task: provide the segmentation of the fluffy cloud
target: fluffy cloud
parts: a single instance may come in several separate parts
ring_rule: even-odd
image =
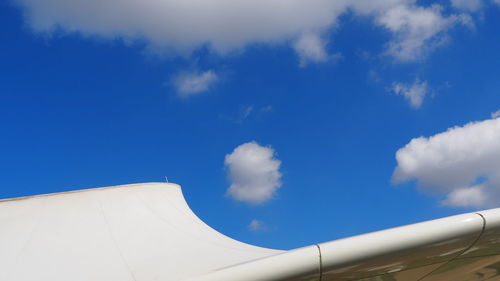
[[[213,84],[218,81],[218,76],[211,70],[209,70],[201,73],[197,72],[185,72],[181,73],[174,77],[173,83],[177,90],[178,95],[182,97],[188,97],[199,94],[203,92],[208,91]]]
[[[330,56],[326,50],[326,42],[318,34],[314,33],[306,33],[299,37],[297,41],[294,43],[293,47],[298,55],[300,59],[300,65],[303,67],[310,63],[322,63],[334,58],[339,55],[334,56]]]
[[[467,207],[474,206],[478,207],[484,205],[487,200],[487,195],[482,185],[475,186],[464,188],[459,188],[450,192],[447,197],[443,202],[444,205],[452,206],[456,206]]]
[[[68,32],[78,32],[86,36],[95,36],[112,39],[121,38],[128,40],[145,40],[153,50],[161,50],[170,49],[180,52],[190,51],[206,44],[219,53],[225,53],[255,43],[270,43],[283,42],[299,36],[303,33],[324,29],[334,24],[338,14],[346,9],[346,1],[318,0],[314,1],[302,0],[275,1],[257,0],[214,0],[210,1],[198,0],[144,0],[140,1],[126,0],[75,0],[71,1],[61,0],[14,0],[24,8],[26,18],[31,27],[37,32],[51,32],[58,29]]]
[[[281,162],[275,158],[275,153],[272,148],[261,146],[255,142],[249,142],[239,146],[230,154],[226,155],[225,162],[229,172],[229,177],[232,183],[227,191],[227,195],[237,200],[256,205],[264,202],[270,200],[281,185],[281,174],[279,170]]]
[[[394,82],[392,86],[392,90],[395,94],[404,96],[409,102],[411,107],[416,108],[414,109],[420,108],[422,104],[424,99],[428,92],[428,85],[426,81],[421,82],[417,79],[412,85],[407,84],[398,82]]]
[[[416,0],[383,0],[379,1],[365,0],[296,0],[278,1],[256,0],[214,0],[210,1],[198,0],[144,0],[140,1],[128,0],[12,0],[22,8],[27,22],[35,32],[46,33],[78,33],[85,37],[95,37],[113,40],[120,39],[126,42],[138,42],[145,43],[148,50],[158,53],[188,54],[197,48],[205,46],[221,54],[239,50],[251,44],[290,44],[297,51],[302,65],[312,62],[325,62],[330,58],[325,49],[326,41],[318,35],[335,27],[339,16],[351,10],[356,15],[375,17],[377,24],[392,32],[395,38],[388,44],[388,53],[400,61],[415,61],[443,42],[446,37],[444,32],[459,21],[457,16],[443,16],[440,6],[424,7],[418,6]]]
[[[393,175],[393,182],[398,183],[410,180],[416,180],[421,189],[427,192],[446,194],[446,199],[442,202],[446,205],[464,207],[491,207],[500,205],[500,118],[477,122],[473,122],[461,127],[450,128],[445,132],[427,138],[423,137],[416,138],[396,152],[397,166]]]

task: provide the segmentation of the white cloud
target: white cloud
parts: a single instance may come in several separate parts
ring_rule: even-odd
[[[414,5],[396,5],[379,13],[377,19],[377,23],[389,30],[394,34],[394,39],[388,43],[387,49],[386,53],[401,62],[408,62],[420,60],[424,57],[431,51],[447,42],[448,38],[446,32],[450,28],[457,23],[463,23],[462,17],[454,15],[446,17],[441,13],[442,7],[438,5],[434,5],[430,7],[421,7]]]
[[[285,1],[245,0],[238,1],[230,0],[144,0],[140,1],[128,0],[13,0],[23,9],[26,21],[35,32],[52,34],[77,33],[85,37],[94,37],[112,40],[120,39],[128,43],[140,42],[146,44],[146,48],[155,53],[189,54],[197,48],[206,46],[220,54],[236,51],[253,44],[290,44],[297,51],[303,65],[312,62],[326,62],[330,57],[325,49],[327,41],[318,35],[335,28],[340,15],[353,11],[355,15],[374,16],[377,24],[386,28],[394,34],[394,39],[388,45],[388,53],[400,61],[415,61],[446,40],[445,31],[459,21],[458,16],[453,15],[446,17],[441,13],[440,6],[424,7],[418,6],[416,0],[313,0],[289,0]]]
[[[85,36],[95,36],[112,39],[121,38],[128,40],[145,40],[151,49],[158,51],[171,50],[182,53],[189,52],[198,47],[206,45],[220,53],[226,53],[253,43],[283,43],[299,36],[304,33],[328,28],[335,23],[338,14],[346,10],[347,1],[317,0],[313,1],[303,0],[274,1],[260,0],[214,0],[210,1],[198,0],[144,0],[140,1],[126,0],[14,0],[24,8],[27,21],[36,32],[52,32],[58,29],[67,32],[78,32]]]
[[[248,226],[248,228],[252,231],[262,231],[267,229],[267,228],[262,220],[253,219]]]
[[[466,207],[491,207],[500,205],[500,118],[477,122],[473,122],[461,127],[450,128],[445,132],[427,138],[423,137],[416,138],[396,152],[397,166],[393,175],[393,182],[398,183],[415,179],[422,190],[433,193],[444,193],[448,197],[442,202],[447,205]]]
[[[486,196],[484,189],[482,185],[475,186],[464,188],[459,188],[450,192],[447,197],[443,202],[444,205],[452,206],[467,207],[476,207],[481,206],[485,204],[487,200]]]
[[[457,9],[469,11],[473,11],[472,12],[480,10],[483,6],[483,1],[481,0],[451,0],[452,6]]]
[[[398,82],[394,82],[392,86],[392,90],[395,94],[404,96],[410,103],[410,106],[416,109],[420,108],[422,104],[424,99],[428,92],[428,85],[426,81],[421,82],[417,79],[412,85]]]
[[[500,0],[493,0],[493,1],[495,4],[500,5]]]
[[[260,204],[271,199],[277,190],[281,185],[281,174],[279,170],[281,162],[275,158],[275,151],[270,147],[261,146],[255,142],[249,142],[239,146],[230,154],[226,155],[225,160],[225,164],[229,170],[229,177],[231,181],[231,185],[227,191],[227,195],[237,200],[253,204]]]
[[[500,110],[496,110],[498,111],[491,113],[491,118],[496,118],[500,117]]]
[[[211,70],[209,70],[201,73],[197,72],[183,72],[175,76],[173,80],[173,83],[177,90],[178,95],[182,97],[188,97],[202,93],[208,91],[213,84],[218,81],[218,76]]]
[[[338,54],[331,56],[327,53],[326,48],[327,43],[318,34],[314,33],[307,33],[300,36],[296,41],[293,46],[300,59],[300,66],[304,67],[310,63],[321,63],[326,62],[332,59],[338,58],[340,54]]]

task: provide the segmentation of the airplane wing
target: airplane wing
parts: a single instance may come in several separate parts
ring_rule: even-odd
[[[262,248],[242,243],[222,235],[205,224],[192,212],[184,199],[180,186],[166,183],[144,183],[0,200],[0,280],[11,281],[237,281],[341,281],[353,280],[374,281],[453,281],[500,280],[500,209],[496,209],[454,216],[285,251]]]

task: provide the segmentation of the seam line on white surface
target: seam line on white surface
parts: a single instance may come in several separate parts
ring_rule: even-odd
[[[478,214],[481,218],[483,222],[482,228],[478,236],[477,237],[469,246],[454,257],[449,260],[442,265],[428,273],[424,275],[424,276],[417,280],[418,281],[424,280],[433,273],[446,266],[452,262],[453,261],[454,261],[469,250],[479,241],[483,234],[485,230],[486,226],[486,220],[483,215],[477,212],[473,214]]]
[[[318,281],[322,281],[323,266],[322,257],[321,249],[320,245],[316,244],[314,245],[318,248],[319,260],[319,277]]]
[[[20,259],[28,244],[32,239],[33,234],[34,234],[39,227],[42,218],[41,218],[44,213],[46,209],[47,203],[47,198],[44,198],[44,200],[42,200],[42,207],[37,212],[37,216],[36,221],[34,225],[27,236],[25,241],[24,241],[22,246],[14,258],[14,262],[12,262],[12,265],[8,270],[6,275],[8,281],[12,279],[11,277],[15,269],[17,269],[17,263],[19,259]]]
[[[97,197],[97,203],[99,204],[100,210],[107,228],[109,234],[116,248],[116,249],[120,256],[125,266],[128,270],[131,276],[134,281],[137,281],[134,274],[126,260],[113,234],[109,225],[109,223],[105,214],[104,211],[101,201]]]

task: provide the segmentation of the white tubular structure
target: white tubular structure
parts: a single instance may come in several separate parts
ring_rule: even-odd
[[[166,183],[144,183],[11,199],[0,200],[0,281],[230,281],[337,281],[352,280],[375,281],[451,281],[500,280],[500,209],[491,210],[455,216],[372,233],[287,251],[272,250],[241,243],[216,232],[196,217],[189,208],[178,185]]]

